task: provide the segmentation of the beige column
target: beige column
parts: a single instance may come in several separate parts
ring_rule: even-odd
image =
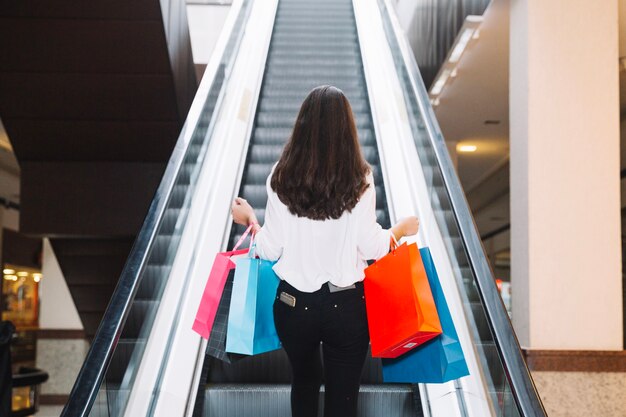
[[[512,319],[522,346],[531,349],[622,350],[622,312],[620,226],[620,166],[618,74],[618,0],[587,1],[577,0],[511,0],[510,66],[510,93],[512,300]]]

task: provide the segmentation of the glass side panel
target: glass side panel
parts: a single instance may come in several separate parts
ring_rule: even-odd
[[[137,292],[129,305],[129,312],[106,373],[105,381],[100,385],[96,400],[89,413],[93,417],[115,417],[123,415],[128,399],[157,311],[177,250],[181,238],[197,180],[210,139],[214,120],[214,111],[219,105],[226,80],[231,69],[250,9],[251,0],[244,0],[238,15],[196,126],[192,126],[193,132],[162,217],[145,263],[139,267]]]
[[[423,113],[418,104],[425,97],[418,97],[412,85],[409,70],[406,66],[384,1],[378,1],[381,10],[386,34],[403,91],[414,140],[425,175],[432,206],[459,284],[464,310],[470,324],[474,346],[492,404],[496,416],[514,417],[520,415],[511,393],[504,366],[500,359],[480,296],[475,277],[472,271],[463,243],[451,202],[445,186],[443,176],[424,119],[433,115]]]

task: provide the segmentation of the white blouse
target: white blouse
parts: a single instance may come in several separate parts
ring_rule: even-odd
[[[315,220],[291,214],[272,189],[270,183],[274,171],[274,167],[266,182],[268,198],[264,225],[256,234],[256,254],[263,259],[277,261],[273,268],[278,276],[300,291],[307,292],[314,292],[327,282],[340,287],[348,286],[364,279],[364,269],[367,265],[366,260],[380,258],[387,254],[390,246],[391,232],[381,227],[376,221],[376,195],[372,173],[367,176],[369,186],[351,212],[345,211],[339,219]]]

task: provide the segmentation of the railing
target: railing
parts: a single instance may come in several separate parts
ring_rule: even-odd
[[[21,367],[18,371],[12,378],[12,389],[13,405],[11,413],[11,417],[25,417],[35,414],[39,408],[40,385],[47,381],[49,377],[48,373],[37,368]]]
[[[212,68],[209,64],[159,185],[140,231],[136,239],[70,395],[69,400],[62,412],[61,417],[85,417],[93,414],[92,409],[104,383],[108,368],[112,361],[138,291],[149,268],[157,256],[162,263],[152,269],[157,270],[156,301],[152,310],[147,313],[143,321],[139,338],[148,337],[160,295],[167,280],[171,265],[188,212],[187,208],[193,196],[193,187],[209,141],[210,131],[215,123],[214,117],[218,112],[221,94],[225,79],[229,72],[245,27],[245,21],[251,0],[241,0],[238,9],[232,8],[237,14],[225,41],[217,46],[215,53],[219,58],[218,64]],[[133,348],[131,361],[125,369],[122,387],[131,386],[146,343],[138,343]],[[99,414],[113,417],[121,414],[124,409],[124,402],[112,407],[110,397]],[[174,222],[166,217],[175,215]]]
[[[547,416],[525,362],[511,323],[496,286],[495,281],[457,175],[447,150],[445,142],[428,99],[428,95],[415,60],[403,32],[396,19],[389,0],[378,0],[385,31],[402,86],[407,107],[411,112],[409,118],[419,156],[424,165],[432,166],[434,171],[430,184],[432,195],[437,195],[440,215],[437,220],[443,228],[450,229],[443,214],[449,212],[453,217],[452,225],[454,229],[448,236],[448,252],[461,267],[468,266],[470,279],[457,273],[458,282],[468,291],[477,291],[482,308],[477,311],[469,309],[469,303],[464,307],[473,318],[486,320],[490,334],[487,338],[489,344],[494,343],[500,364],[489,363],[483,336],[474,345],[480,353],[484,367],[498,373],[500,365],[505,378],[503,386],[490,393],[494,398],[497,415]],[[515,404],[510,404],[506,401],[510,394]],[[442,186],[444,193],[437,192]],[[445,201],[441,201],[440,195],[444,196]],[[456,246],[456,239],[461,240]]]

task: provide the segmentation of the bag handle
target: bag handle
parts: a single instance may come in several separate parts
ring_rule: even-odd
[[[233,249],[233,251],[235,251],[239,248],[250,232],[251,231],[254,224],[250,224],[235,245]],[[250,243],[250,248],[253,244],[254,234],[253,232]]]
[[[390,244],[391,248],[391,251],[395,251],[399,246],[398,240],[396,238],[393,232],[391,230],[390,232],[391,240]]]

